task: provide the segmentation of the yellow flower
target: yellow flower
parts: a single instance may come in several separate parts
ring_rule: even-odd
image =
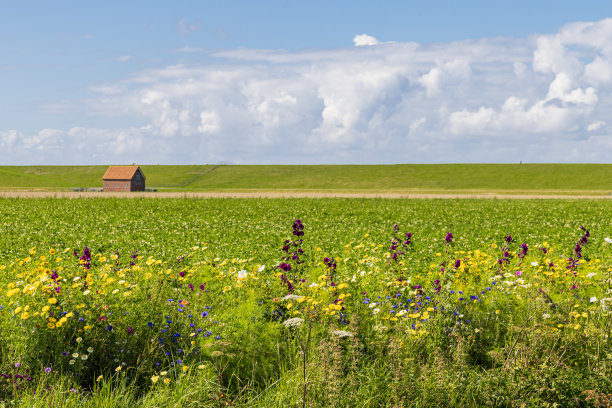
[[[52,255],[56,253],[56,250],[52,248],[50,249],[49,250],[49,254],[50,254]]]
[[[223,290],[224,293],[230,290],[231,290],[231,286],[225,286]]]
[[[183,367],[182,365],[182,369],[184,372],[188,371],[189,367],[184,365]]]
[[[198,367],[198,369],[202,370],[206,367],[202,364],[200,364]]]
[[[47,305],[42,308],[42,312],[46,312],[51,308]]]
[[[21,316],[21,319],[25,320],[29,318],[30,316],[28,312],[23,312]]]
[[[166,385],[170,384],[171,380],[169,378],[165,378],[164,381],[164,382]]]
[[[75,340],[79,343],[83,340],[81,339],[83,338],[79,337]]]
[[[120,372],[122,370],[122,366],[118,366],[115,370],[116,372]]]
[[[53,322],[49,322],[47,325],[47,326],[49,329],[53,329],[55,328],[55,324]]]
[[[157,383],[159,379],[159,376],[153,376],[152,375],[151,380],[153,383]]]
[[[49,304],[55,304],[57,303],[57,299],[55,298],[49,298],[48,301]]]
[[[23,308],[20,306],[16,308],[14,312],[14,314],[19,314]]]
[[[104,262],[108,259],[105,257],[101,257],[100,256],[99,261],[103,263]]]
[[[98,382],[102,380],[103,379],[103,375],[99,375],[101,376],[97,377],[96,381]]]
[[[20,290],[19,288],[16,288],[12,289],[8,291],[7,292],[7,297],[11,297],[16,294],[20,292]]]
[[[347,287],[348,285],[346,283],[342,283],[338,285],[337,288],[339,290],[341,290]]]

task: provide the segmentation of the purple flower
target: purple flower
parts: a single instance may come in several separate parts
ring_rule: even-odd
[[[507,234],[509,235],[505,237],[505,241],[508,243],[510,243],[512,240],[512,238],[510,234]]]
[[[51,372],[52,368],[51,370],[51,367],[47,367],[43,370],[47,373]]]
[[[457,259],[455,262],[455,268],[459,268],[461,264],[461,260]]]
[[[447,233],[447,234],[445,238],[445,242],[449,244],[452,243],[453,238],[453,234],[451,232]]]

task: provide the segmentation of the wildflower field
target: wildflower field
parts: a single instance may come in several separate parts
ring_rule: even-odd
[[[0,405],[9,407],[119,407],[267,407],[610,406],[612,402],[612,201],[606,200],[191,199],[0,199]]]

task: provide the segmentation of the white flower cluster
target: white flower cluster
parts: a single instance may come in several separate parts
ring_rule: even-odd
[[[291,318],[283,322],[283,325],[287,328],[295,327],[299,327],[304,321],[304,319],[297,317],[293,318]]]
[[[287,295],[281,299],[282,301],[291,300],[297,300],[303,297],[293,294],[289,294]]]
[[[337,330],[332,333],[334,334],[341,338],[345,338],[347,337],[351,338],[355,336],[350,332],[343,330]]]

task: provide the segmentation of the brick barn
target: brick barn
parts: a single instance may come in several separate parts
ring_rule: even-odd
[[[141,191],[145,191],[145,181],[146,179],[139,166],[110,166],[107,170],[103,177],[103,191],[107,192],[118,192]]]

